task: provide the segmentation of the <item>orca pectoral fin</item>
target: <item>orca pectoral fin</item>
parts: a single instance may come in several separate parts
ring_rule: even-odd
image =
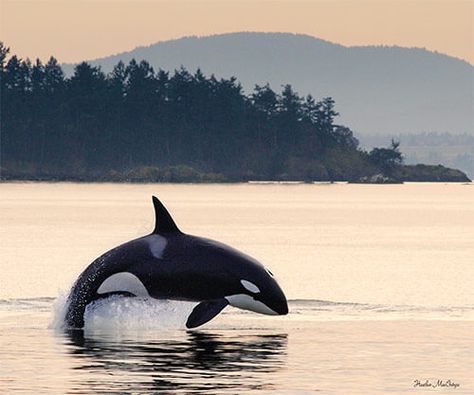
[[[204,324],[209,321],[222,311],[229,303],[225,298],[222,299],[208,300],[200,303],[194,308],[188,319],[186,323],[186,328],[194,328]]]

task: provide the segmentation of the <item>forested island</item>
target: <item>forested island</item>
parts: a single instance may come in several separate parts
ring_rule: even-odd
[[[199,70],[192,74],[183,67],[171,73],[161,70],[155,71],[146,61],[125,63],[119,62],[108,75],[84,61],[77,65],[72,76],[67,79],[54,56],[45,64],[38,60],[33,62],[9,55],[9,49],[0,43],[1,119],[0,166],[2,179],[13,180],[133,181],[138,182],[229,182],[255,180],[345,181],[360,182],[446,181],[470,181],[463,172],[441,166],[405,166],[398,142],[394,141],[386,148],[375,148],[368,152],[360,148],[357,140],[349,128],[335,122],[338,115],[334,100],[329,97],[317,100],[311,96],[301,97],[287,84],[279,92],[273,91],[269,85],[256,86],[251,94],[245,94],[236,78],[222,79],[206,76]]]

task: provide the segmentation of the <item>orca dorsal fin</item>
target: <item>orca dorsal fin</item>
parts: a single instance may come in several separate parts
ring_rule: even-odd
[[[181,233],[168,211],[158,198],[156,196],[152,196],[153,203],[155,212],[155,228],[152,233],[155,234],[162,234]]]

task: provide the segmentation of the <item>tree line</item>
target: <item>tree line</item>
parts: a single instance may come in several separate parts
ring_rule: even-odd
[[[192,74],[183,67],[171,73],[160,69],[156,71],[145,61],[119,62],[108,75],[85,62],[78,64],[70,77],[66,77],[54,56],[47,62],[23,60],[15,55],[9,57],[9,49],[0,42],[0,64],[1,166],[4,173],[29,176],[93,179],[115,174],[131,174],[138,169],[168,168],[183,165],[199,173],[217,174],[228,180],[265,179],[354,180],[366,175],[381,172],[388,174],[393,167],[401,163],[402,157],[395,141],[390,148],[377,148],[368,153],[361,149],[350,128],[334,123],[338,115],[333,98],[328,97],[318,100],[310,95],[302,97],[287,84],[277,93],[268,85],[256,86],[252,93],[246,95],[235,77],[224,79],[206,76],[199,70]]]

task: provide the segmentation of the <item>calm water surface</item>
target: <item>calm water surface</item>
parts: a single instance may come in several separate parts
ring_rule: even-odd
[[[0,391],[30,393],[245,393],[249,392],[306,393],[474,393],[474,289],[474,184],[344,185],[149,185],[4,183],[0,185]],[[88,310],[86,330],[66,333],[58,328],[65,294],[79,273],[97,256],[115,245],[150,232],[153,226],[152,193],[162,198],[183,231],[220,240],[247,252],[266,264],[279,280],[291,303],[288,317],[267,317],[231,308],[197,331],[182,330],[190,304],[117,298]],[[436,385],[438,379],[459,387],[414,387],[415,380]]]

